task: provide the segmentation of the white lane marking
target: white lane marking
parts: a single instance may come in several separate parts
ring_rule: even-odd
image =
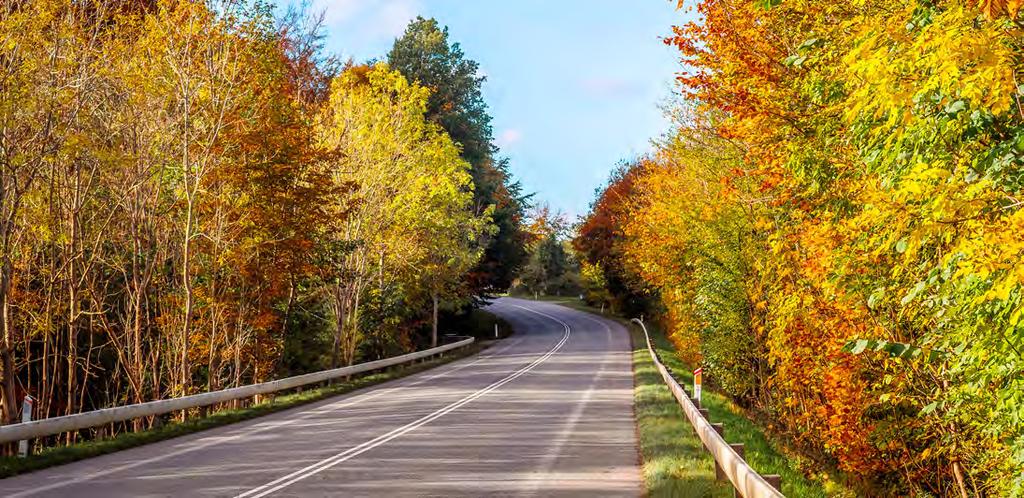
[[[511,374],[459,400],[399,428],[366,442],[286,475],[271,482],[237,495],[236,498],[260,498],[330,468],[414,430],[484,395],[497,389],[527,373],[556,353],[567,341],[572,333],[570,327],[562,321],[555,319],[565,327],[565,332],[559,342],[542,356]],[[513,305],[524,310],[544,316],[551,316],[517,305]]]
[[[7,496],[11,498],[18,498],[32,495],[89,481],[104,476],[150,464],[170,458],[220,444],[238,440],[256,434],[279,428],[308,418],[365,401],[370,400],[401,389],[417,386],[435,379],[446,376],[491,358],[520,342],[521,338],[511,342],[492,354],[478,357],[471,362],[465,363],[425,377],[402,379],[405,383],[397,386],[358,393],[348,398],[327,404],[320,408],[297,413],[295,417],[271,423],[259,423],[248,429],[243,429],[228,436],[196,439],[196,444],[192,444],[180,449],[118,466],[105,469],[69,479],[59,476],[53,477],[62,481],[46,485],[33,487]]]

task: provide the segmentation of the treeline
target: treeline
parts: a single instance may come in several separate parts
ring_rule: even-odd
[[[666,42],[679,50],[683,63],[675,128],[661,140],[655,152],[620,169],[595,201],[576,238],[588,287],[608,289],[617,307],[654,307],[685,359],[704,366],[708,378],[805,455],[842,470],[859,494],[871,496],[1024,496],[1024,288],[1024,208],[1024,96],[1018,75],[1022,59],[1019,2],[730,0],[704,0],[698,3],[699,21],[676,28]]]
[[[299,10],[276,12],[262,2],[177,0],[15,0],[0,5],[0,305],[3,423],[15,422],[26,393],[38,399],[35,419],[264,381],[277,376],[371,359],[437,343],[438,310],[468,307],[476,297],[507,288],[525,253],[520,225],[525,201],[494,146],[477,70],[434,20],[416,19],[383,63],[342,64],[322,51],[321,17]]]

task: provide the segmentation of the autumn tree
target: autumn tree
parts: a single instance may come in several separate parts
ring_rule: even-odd
[[[591,202],[589,214],[581,219],[576,229],[577,233],[572,242],[573,247],[583,262],[600,267],[604,281],[611,296],[613,309],[631,314],[642,313],[647,304],[642,285],[638,285],[626,268],[621,251],[622,231],[626,218],[629,214],[628,208],[635,180],[643,173],[643,161],[632,161],[619,164],[613,171],[605,186],[595,192],[596,198]]]
[[[590,251],[590,262],[609,266],[617,261],[657,293],[675,337],[692,336],[676,344],[689,359],[707,364],[711,379],[739,400],[764,413],[808,456],[848,472],[864,494],[1019,495],[1021,425],[1019,340],[1019,264],[1018,135],[1022,115],[1015,73],[1019,56],[1017,6],[1012,2],[844,2],[707,0],[696,3],[699,20],[675,28],[667,40],[681,55],[679,123],[644,174],[627,190],[624,214],[609,221],[606,198],[627,183],[614,181],[600,195],[580,234],[607,225],[613,251]],[[583,248],[600,248],[583,237]]]
[[[325,163],[339,189],[349,189],[331,208],[333,222],[322,235],[336,262],[327,277],[335,321],[335,362],[352,363],[362,334],[359,318],[360,303],[372,283],[380,289],[422,286],[431,301],[434,329],[431,343],[436,343],[436,317],[440,301],[458,289],[451,287],[479,257],[474,246],[486,228],[487,213],[480,217],[470,212],[472,185],[467,164],[459,157],[457,148],[438,126],[426,120],[428,89],[407,81],[402,75],[383,64],[351,67],[334,81],[330,102],[319,121],[321,141],[334,158]]]
[[[488,174],[493,183],[474,182],[473,168],[460,156],[460,147],[429,114],[431,89],[410,81],[384,65],[343,67],[323,49],[323,16],[300,7],[277,13],[266,2],[179,0],[42,2],[4,2],[0,8],[0,375],[0,417],[4,423],[16,422],[24,395],[37,398],[36,419],[225,388],[411,350],[438,341],[437,311],[465,307],[478,286],[473,270],[496,234],[491,217],[500,212],[517,226],[522,198],[500,162]],[[157,417],[104,427],[104,431],[141,430],[164,419]],[[36,444],[71,443],[95,433],[82,430],[39,440]],[[474,202],[481,188],[504,192],[509,202]],[[184,418],[200,413],[194,410],[175,415]]]

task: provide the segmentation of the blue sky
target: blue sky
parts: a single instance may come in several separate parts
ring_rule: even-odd
[[[659,107],[671,94],[673,76],[678,69],[677,56],[658,39],[669,34],[671,25],[682,23],[686,14],[675,11],[675,0],[313,0],[314,9],[326,9],[328,51],[359,62],[374,58],[383,59],[394,40],[414,16],[434,17],[449,28],[450,41],[460,42],[466,56],[477,61],[488,78],[483,90],[493,118],[494,133],[503,154],[511,159],[512,172],[536,198],[573,217],[586,213],[595,189],[602,185],[616,163],[649,150],[649,140],[666,131],[668,123]]]

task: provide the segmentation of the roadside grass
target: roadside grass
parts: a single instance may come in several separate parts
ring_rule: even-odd
[[[566,303],[582,303],[578,296],[570,295],[563,296],[547,295],[541,295],[535,296],[530,294],[514,293],[512,294],[504,294],[508,297],[541,302],[547,302],[559,304]]]
[[[713,458],[703,449],[702,444],[662,379],[644,344],[643,334],[634,327],[629,327],[633,342],[634,377],[635,381],[634,393],[635,415],[640,449],[643,461],[643,473],[648,497],[732,497],[731,490],[726,483],[715,481]]]
[[[13,456],[0,457],[0,478],[6,477],[93,457],[255,418],[411,375],[478,353],[490,345],[477,342],[470,346],[421,363],[409,364],[384,371],[337,382],[331,385],[276,396],[254,405],[243,408],[222,410],[203,417],[196,417],[183,422],[167,422],[161,426],[139,432],[125,432],[109,438],[86,441],[67,446],[53,446],[24,458]]]
[[[618,321],[626,326],[632,336],[635,385],[634,396],[639,443],[643,461],[643,474],[648,495],[654,497],[733,497],[733,490],[728,481],[715,481],[713,458],[705,450],[697,435],[658,372],[648,352],[642,330],[622,317],[600,311],[576,299],[561,305]],[[818,497],[855,496],[852,492],[834,481],[826,473],[809,471],[814,465],[769,438],[766,429],[751,419],[725,395],[705,388],[702,397],[702,408],[708,408],[710,421],[724,424],[724,436],[729,443],[744,443],[745,459],[754,470],[762,474],[779,474],[782,478],[782,493],[792,497]],[[664,364],[681,384],[692,394],[692,369],[678,358],[673,346],[659,327],[648,325],[652,342]]]
[[[475,308],[465,315],[447,317],[442,325],[444,331],[452,330],[457,331],[459,335],[472,336],[479,340],[493,340],[496,324],[498,329],[499,338],[509,337],[513,332],[512,326],[505,319],[483,309]]]

